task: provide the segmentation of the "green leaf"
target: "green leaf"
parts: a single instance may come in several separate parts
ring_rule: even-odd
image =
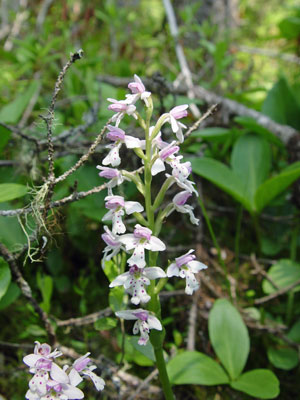
[[[116,327],[118,322],[117,319],[108,317],[105,317],[98,320],[94,323],[94,328],[97,330],[110,330]]]
[[[53,290],[53,280],[51,276],[44,274],[43,276],[39,271],[37,274],[37,284],[42,294],[43,301],[40,305],[44,311],[48,313],[50,310],[51,302],[51,298]]]
[[[292,327],[288,333],[287,336],[289,339],[295,342],[300,343],[300,321],[297,321]]]
[[[6,293],[11,281],[11,274],[9,266],[7,262],[2,258],[0,258],[0,299],[2,299],[5,294]]]
[[[4,309],[9,306],[20,296],[21,292],[21,291],[15,282],[11,282],[4,296],[1,298],[0,303],[0,310]]]
[[[122,309],[123,305],[124,288],[122,287],[115,287],[111,289],[109,293],[109,304],[111,308],[114,312],[118,311]]]
[[[216,301],[210,313],[209,320],[209,334],[212,345],[218,357],[226,369],[232,379],[236,379],[242,371],[245,365],[249,352],[249,337],[247,329],[239,313],[233,305],[228,300],[222,299]]]
[[[146,357],[152,361],[155,362],[156,360],[153,347],[150,341],[150,339],[147,343],[147,344],[142,346],[138,344],[138,342],[139,338],[137,337],[132,336],[131,338],[130,336],[130,341],[134,348]]]
[[[281,259],[271,267],[268,272],[268,275],[279,288],[283,288],[291,284],[300,279],[300,264],[288,259]],[[278,290],[273,287],[273,286],[268,280],[264,280],[262,284],[262,288],[264,293],[269,294],[273,293]],[[293,289],[293,291],[300,291],[300,285]]]
[[[294,368],[298,365],[299,360],[298,357],[298,353],[295,349],[288,347],[278,347],[280,348],[273,347],[269,347],[267,351],[268,358],[271,363],[276,367],[285,370],[290,370]]]
[[[254,132],[260,135],[270,142],[275,144],[280,147],[283,148],[285,147],[281,140],[276,136],[264,127],[258,124],[253,118],[249,117],[238,116],[234,118],[234,121],[246,128],[248,128],[249,131]]]
[[[222,163],[213,159],[207,158],[188,158],[189,161],[191,161],[193,172],[207,179],[216,185],[234,198],[234,199],[243,204],[246,209],[251,212],[251,205],[247,197],[244,197],[244,184],[240,178],[228,167]]]
[[[300,110],[295,97],[292,91],[285,78],[281,77],[279,80],[268,93],[262,108],[263,113],[271,118],[278,123],[290,125],[296,129],[300,129]]]
[[[179,354],[169,361],[167,368],[168,375],[171,383],[176,385],[183,384],[208,385],[215,385],[229,383],[229,378],[221,366],[211,358],[202,353],[194,351],[186,351]]]
[[[26,186],[20,184],[8,183],[2,183],[4,184],[0,184],[0,202],[10,201],[11,200],[24,196],[27,192],[28,190]]]
[[[272,399],[277,397],[280,393],[279,386],[279,382],[277,378],[274,373],[268,370],[264,369],[257,369],[245,373],[238,377],[238,379],[230,383],[231,387],[235,389],[243,392],[251,396],[261,399]]]
[[[243,196],[249,199],[254,210],[254,199],[255,193],[260,184],[265,181],[269,173],[271,165],[271,151],[270,146],[267,141],[258,135],[251,134],[247,134],[240,137],[235,144],[231,156],[231,163],[233,171],[240,178],[243,183]]]
[[[282,36],[286,38],[287,39],[295,39],[299,37],[300,33],[300,18],[295,16],[291,16],[284,19],[280,22],[278,26],[280,30]]]
[[[205,128],[198,131],[196,131],[192,132],[191,137],[202,138],[202,139],[211,140],[220,138],[224,138],[228,137],[231,133],[231,130],[229,129],[224,128],[220,127],[208,127],[210,128]]]
[[[260,185],[257,190],[255,197],[255,207],[258,213],[267,205],[278,195],[291,185],[295,181],[300,177],[300,162],[296,162],[286,168],[277,175],[269,179]]]
[[[0,121],[5,123],[12,124],[16,124],[19,120],[31,99],[35,93],[39,88],[40,82],[36,80],[33,80],[26,90],[13,101],[3,107],[0,111]]]

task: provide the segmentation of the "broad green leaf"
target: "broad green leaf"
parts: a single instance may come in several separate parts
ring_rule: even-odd
[[[130,339],[130,341],[134,348],[141,353],[146,357],[152,361],[155,362],[156,360],[153,347],[150,341],[150,339],[147,343],[147,344],[142,346],[138,344],[139,337],[132,336]]]
[[[269,347],[267,353],[269,361],[277,368],[279,368],[285,370],[290,370],[297,366],[299,362],[298,356],[298,352],[294,349],[289,347],[283,347],[279,348],[273,347]]]
[[[268,275],[279,288],[283,288],[290,285],[296,281],[300,279],[300,264],[288,259],[281,259],[268,270]],[[268,280],[263,280],[262,286],[264,293],[269,294],[273,293],[278,290],[274,288]],[[293,291],[300,291],[300,285],[293,289]]]
[[[292,327],[288,333],[287,336],[289,339],[295,342],[300,343],[300,321],[297,321]]]
[[[244,185],[240,178],[228,167],[222,163],[213,159],[207,158],[191,158],[187,159],[192,163],[193,172],[207,179],[216,185],[234,198],[234,199],[243,204],[246,209],[251,212],[251,205],[247,197],[244,196]]]
[[[11,282],[4,296],[1,298],[0,303],[0,310],[4,309],[10,305],[20,296],[21,292],[21,291],[15,282]]]
[[[121,310],[123,305],[124,288],[122,287],[115,287],[111,289],[109,293],[109,304],[111,308],[114,312]]]
[[[231,130],[229,129],[224,128],[220,127],[208,127],[210,128],[205,128],[198,131],[196,131],[191,134],[191,137],[202,138],[208,140],[216,139],[221,138],[225,138],[227,137],[231,134]]]
[[[209,316],[209,334],[212,345],[218,357],[232,379],[236,379],[242,371],[245,365],[249,352],[250,343],[247,329],[239,313],[233,305],[228,300],[222,299],[215,302]]]
[[[211,358],[202,353],[194,351],[186,351],[179,354],[169,361],[167,365],[167,371],[171,383],[176,385],[183,384],[208,385],[215,385],[229,383],[229,378],[221,366]]]
[[[51,276],[44,274],[43,276],[39,271],[37,274],[37,284],[42,294],[43,302],[40,304],[43,310],[48,313],[50,310],[51,303],[51,299],[53,288],[53,280]]]
[[[9,266],[7,262],[1,257],[0,258],[0,299],[2,299],[5,294],[6,293],[11,281],[11,274]]]
[[[26,186],[20,184],[10,183],[3,183],[1,184],[0,185],[0,202],[4,202],[8,201],[24,196],[27,192],[28,190]]]
[[[296,129],[300,129],[300,110],[297,101],[292,92],[292,91],[285,78],[281,77],[279,80],[268,93],[268,94],[262,108],[263,113],[271,118],[278,123],[290,125]]]
[[[21,94],[13,101],[3,107],[0,111],[0,121],[6,123],[10,124],[14,124],[18,122],[27,106],[31,99],[35,93],[39,88],[40,82],[36,80],[33,80],[26,90]]]
[[[299,37],[300,33],[300,18],[295,16],[291,16],[284,19],[280,22],[278,26],[280,30],[282,36],[286,38],[287,39],[295,39]]]
[[[116,318],[104,317],[105,318],[98,319],[94,324],[94,328],[97,330],[108,330],[112,329],[116,327],[118,322]]]
[[[257,190],[255,197],[255,207],[257,212],[260,212],[267,205],[278,195],[291,185],[295,181],[300,177],[300,162],[296,162],[283,170],[277,175],[269,179],[260,185]]]
[[[234,173],[240,178],[243,183],[243,196],[249,198],[251,202],[252,208],[254,208],[254,199],[255,193],[260,184],[264,182],[269,173],[271,165],[271,151],[269,143],[263,138],[257,135],[251,134],[247,134],[240,137],[235,144],[231,156],[231,165]]]
[[[284,148],[284,145],[280,139],[264,127],[258,124],[253,118],[249,117],[238,116],[234,118],[234,121],[246,128],[248,128],[249,131],[254,132],[260,135],[270,142],[273,143],[282,148]]]
[[[263,399],[272,399],[277,397],[280,392],[278,379],[272,371],[265,369],[256,369],[245,373],[240,376],[234,381],[230,383],[231,387],[235,389],[243,392],[247,394],[256,398]]]

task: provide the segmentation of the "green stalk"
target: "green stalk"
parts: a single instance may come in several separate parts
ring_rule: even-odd
[[[226,265],[223,260],[221,254],[221,250],[216,238],[215,234],[213,229],[209,218],[203,201],[202,201],[200,197],[198,197],[198,201],[202,211],[203,216],[205,220],[211,237],[215,247],[217,249],[217,253],[219,262],[223,268],[224,271],[227,275],[227,269]]]
[[[235,244],[235,256],[236,272],[238,272],[239,264],[240,243],[241,222],[242,222],[243,207],[241,204],[238,209],[238,212],[236,225]]]

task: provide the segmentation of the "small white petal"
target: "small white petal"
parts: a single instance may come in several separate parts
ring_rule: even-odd
[[[95,386],[98,391],[103,390],[105,385],[105,381],[100,377],[98,376],[90,370],[89,369],[85,369],[83,372],[85,376],[86,375],[89,376],[92,380]]]
[[[149,267],[144,269],[144,273],[150,280],[159,278],[163,278],[166,277],[166,273],[159,267]]]
[[[147,321],[150,329],[162,330],[162,326],[161,323],[155,316],[149,315],[148,319]]]
[[[68,375],[56,364],[53,362],[51,366],[51,368],[50,375],[52,379],[60,383],[68,383],[69,381]]]
[[[188,267],[190,268],[191,272],[196,273],[200,271],[201,270],[209,268],[205,265],[205,264],[195,260],[193,261],[188,262]]]
[[[152,235],[149,241],[145,246],[146,249],[153,251],[164,251],[166,248],[165,244],[159,239],[157,237],[153,236]]]
[[[130,250],[136,247],[136,239],[133,234],[126,234],[119,237],[119,239],[120,243],[124,244],[126,248],[126,250]]]
[[[125,208],[126,214],[130,215],[131,214],[135,212],[141,212],[145,209],[144,208],[139,202],[131,201],[126,201],[125,204]]]
[[[78,372],[73,368],[72,368],[69,374],[69,377],[71,385],[76,386],[83,381],[83,380]]]
[[[154,163],[151,169],[151,173],[153,177],[154,176],[161,172],[165,170],[165,166],[163,161],[159,158],[154,162]]]
[[[109,287],[114,287],[124,285],[124,284],[128,279],[130,276],[129,272],[124,272],[126,273],[121,274],[114,279],[110,284]]]
[[[179,273],[180,271],[177,265],[175,264],[177,263],[172,263],[167,269],[167,277],[179,276]]]

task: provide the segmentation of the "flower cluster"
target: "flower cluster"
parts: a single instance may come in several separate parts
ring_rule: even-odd
[[[187,127],[179,121],[187,115],[188,105],[180,105],[161,115],[153,127],[150,122],[153,109],[152,97],[139,77],[135,74],[134,79],[128,86],[132,93],[127,95],[125,100],[108,99],[112,104],[107,108],[115,112],[111,120],[116,124],[107,126],[108,132],[106,137],[110,142],[107,146],[109,152],[97,168],[101,171],[99,175],[107,179],[108,195],[105,199],[105,206],[108,211],[101,220],[112,222],[112,228],[105,226],[102,238],[106,244],[102,261],[102,266],[121,251],[125,251],[128,255],[127,259],[128,271],[121,274],[110,282],[110,287],[123,286],[125,290],[131,297],[130,302],[135,305],[147,305],[154,293],[155,284],[150,282],[158,279],[176,276],[186,280],[186,294],[192,294],[200,286],[194,274],[207,267],[196,260],[192,250],[176,259],[165,271],[156,265],[157,253],[166,250],[166,246],[157,236],[160,231],[163,220],[175,211],[188,215],[192,224],[199,225],[199,220],[194,216],[193,207],[186,202],[193,194],[198,195],[193,183],[189,178],[192,170],[190,162],[183,162],[182,157],[178,153],[180,149],[179,145],[184,141],[183,129]],[[118,317],[131,320],[136,320],[133,330],[134,334],[140,332],[139,344],[143,345],[147,343],[150,329],[162,330],[162,325],[153,312],[140,308],[136,310],[126,310],[115,312]],[[117,168],[121,165],[120,150],[123,145],[128,149],[133,149],[144,166],[144,180],[129,172]],[[144,206],[137,201],[125,201],[124,197],[112,192],[127,179],[139,184],[138,188],[145,200]],[[145,131],[145,139],[141,139],[128,135],[119,126],[122,120],[126,114],[134,117]],[[151,183],[152,177],[164,171],[166,179],[152,204],[151,198]],[[172,200],[164,209],[160,208],[167,191],[173,183],[178,186],[179,190]],[[171,129],[177,139],[168,143],[162,139],[161,128],[166,123],[170,124]],[[125,215],[133,215],[137,220],[132,233],[127,233],[124,221]],[[146,122],[142,118],[137,109],[136,104],[139,100],[143,100],[146,111]],[[156,222],[154,212],[158,212]],[[146,249],[150,257],[146,258]]]
[[[90,377],[98,391],[103,390],[105,384],[104,380],[96,375],[93,371],[97,367],[94,365],[90,365],[89,353],[77,359],[70,368],[67,364],[61,369],[53,360],[63,354],[57,350],[51,351],[51,347],[45,343],[41,344],[36,340],[34,349],[34,353],[28,355],[23,358],[23,362],[30,367],[29,371],[33,376],[29,383],[29,388],[24,398],[30,400],[66,400],[71,399],[75,400],[84,398],[84,394],[77,386],[82,382],[85,377]]]

